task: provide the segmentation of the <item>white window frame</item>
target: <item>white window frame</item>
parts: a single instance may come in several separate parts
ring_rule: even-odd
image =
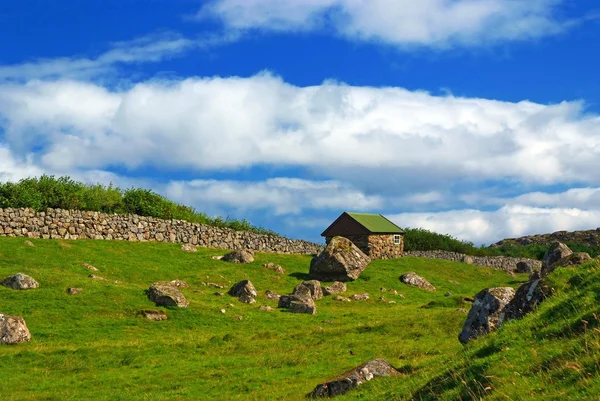
[[[396,233],[393,237],[394,245],[400,245],[401,241],[401,235],[397,234]]]

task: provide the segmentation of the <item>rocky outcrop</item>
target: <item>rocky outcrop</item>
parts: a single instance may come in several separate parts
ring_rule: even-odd
[[[335,379],[318,385],[308,396],[309,398],[332,397],[344,394],[360,385],[377,377],[394,376],[400,375],[400,373],[384,359],[375,359],[346,372]]]
[[[491,245],[490,247],[498,247],[504,245],[509,245],[524,246],[532,244],[548,244],[554,241],[557,241],[582,244],[590,246],[600,246],[600,228],[595,229],[569,232],[570,231],[559,231],[547,234],[541,234],[521,237],[519,238],[508,238]]]
[[[25,290],[38,288],[39,284],[36,280],[29,276],[21,273],[18,273],[5,278],[0,284],[3,286],[16,290]]]
[[[31,335],[23,318],[19,316],[8,316],[0,313],[0,344],[14,344],[22,342],[30,341]]]
[[[253,253],[249,250],[235,250],[227,254],[222,257],[221,260],[227,262],[244,264],[242,263],[250,263],[254,261],[254,257]]]
[[[476,294],[470,311],[465,322],[462,330],[458,337],[460,342],[464,345],[471,340],[494,330],[500,326],[505,318],[505,308],[515,295],[515,289],[508,287],[498,287],[485,289]]]
[[[228,294],[231,296],[237,297],[240,302],[247,303],[252,303],[256,302],[256,297],[258,294],[255,288],[252,283],[248,280],[242,280],[234,285],[229,291]]]
[[[334,295],[341,294],[347,291],[347,285],[341,282],[337,281],[330,285],[323,288],[323,291],[324,295]]]
[[[217,227],[180,220],[167,220],[144,216],[107,214],[97,212],[55,209],[38,212],[32,209],[0,209],[0,236],[74,240],[82,239],[171,242],[175,243],[188,243],[195,246],[225,249],[250,249],[263,252],[269,252],[299,254],[317,254],[323,249],[322,245],[300,240],[294,240],[271,234],[260,234]]]
[[[422,277],[418,275],[414,272],[409,272],[400,276],[399,280],[405,284],[421,288],[430,291],[436,291],[436,288],[430,283]]]
[[[323,281],[340,281],[344,282],[356,280],[372,260],[349,240],[343,237],[333,237],[323,252],[316,257],[312,259],[310,266],[309,277],[316,280]]]
[[[185,308],[190,304],[185,297],[171,282],[156,282],[150,286],[147,292],[148,298],[158,306],[175,306]]]
[[[541,262],[534,259],[520,258],[516,258],[501,256],[476,256],[466,255],[459,253],[435,250],[436,251],[408,251],[403,254],[406,256],[411,256],[446,260],[465,263],[483,267],[487,267],[508,272],[512,272],[516,269],[519,262],[524,262],[530,265],[534,269],[541,269]]]

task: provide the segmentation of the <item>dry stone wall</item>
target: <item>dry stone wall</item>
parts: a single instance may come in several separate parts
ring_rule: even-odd
[[[511,272],[515,270],[518,262],[526,262],[532,269],[537,270],[541,269],[542,262],[538,260],[523,258],[517,258],[501,256],[473,256],[447,251],[408,251],[403,254],[406,256],[412,256],[448,260],[458,262],[463,262],[475,265]]]
[[[178,220],[169,220],[133,215],[106,214],[98,212],[55,209],[48,209],[44,212],[37,212],[32,209],[0,209],[0,236],[54,239],[86,239],[109,240],[145,241],[189,243],[204,247],[227,249],[250,249],[265,252],[300,254],[317,254],[323,249],[321,245],[301,240],[295,240],[273,235],[258,234]]]

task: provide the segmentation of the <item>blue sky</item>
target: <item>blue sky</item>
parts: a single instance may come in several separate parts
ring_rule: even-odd
[[[600,226],[600,40],[600,7],[590,0],[395,0],[151,0],[57,1],[10,0],[0,3],[0,159],[0,181],[43,174],[66,175],[88,182],[146,187],[212,215],[242,218],[292,237],[319,240],[319,233],[344,210],[382,213],[403,227],[423,227],[482,244],[508,237],[562,230],[588,229]]]

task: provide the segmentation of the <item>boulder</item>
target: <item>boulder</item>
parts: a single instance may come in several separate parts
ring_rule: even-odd
[[[286,272],[284,268],[281,266],[271,262],[267,263],[262,265],[262,266],[267,269],[275,272],[281,274],[285,274]]]
[[[367,293],[363,293],[365,294],[355,294],[350,297],[351,300],[360,301],[369,300],[369,297]]]
[[[343,237],[338,236],[331,239],[328,245],[320,254],[311,260],[309,278],[321,281],[340,281],[344,282],[356,280],[372,260],[349,240]]]
[[[309,296],[313,300],[317,300],[323,297],[323,293],[321,287],[321,283],[316,280],[309,280],[301,283],[296,286],[292,294],[295,295],[299,295],[303,297]]]
[[[250,263],[254,261],[254,256],[251,250],[235,250],[223,256],[220,260],[233,263]]]
[[[414,272],[409,272],[404,274],[399,278],[402,283],[409,285],[414,286],[430,291],[436,291],[436,288],[426,280]]]
[[[349,298],[341,296],[342,295],[335,295],[337,296],[333,297],[334,300],[344,302],[351,302],[351,300]]]
[[[278,308],[289,308],[292,302],[306,302],[311,301],[313,300],[309,297],[311,296],[289,295],[284,295],[279,297],[278,304]]]
[[[242,280],[234,285],[228,292],[229,295],[237,297],[240,302],[247,303],[253,303],[257,301],[255,299],[258,294],[255,288],[252,283],[248,280]]]
[[[335,379],[318,385],[308,396],[311,398],[332,397],[344,394],[365,382],[371,380],[376,377],[393,376],[401,375],[400,373],[384,359],[375,359],[346,372]]]
[[[154,310],[144,309],[146,310],[141,310],[140,313],[142,315],[146,318],[153,321],[160,321],[168,319],[166,313],[162,310]]]
[[[465,322],[462,330],[458,337],[460,342],[464,345],[469,341],[477,337],[488,333],[500,327],[505,317],[505,308],[515,295],[515,289],[508,287],[497,287],[485,289],[476,294],[470,311]]]
[[[324,295],[334,295],[341,294],[347,291],[347,285],[341,282],[337,281],[328,286],[323,288],[323,291]]]
[[[0,284],[6,287],[16,290],[21,290],[34,289],[39,287],[39,283],[36,280],[29,276],[21,273],[17,273],[8,277],[3,280]]]
[[[545,276],[550,273],[554,269],[554,265],[561,260],[573,254],[573,252],[564,244],[558,241],[553,241],[544,256],[542,262],[541,275]]]
[[[545,281],[539,278],[535,278],[519,287],[514,297],[505,308],[505,312],[504,321],[519,319],[536,309],[539,304],[552,294],[552,288],[545,283]]]
[[[266,305],[264,305],[260,307],[259,308],[260,311],[270,312],[276,310],[270,306]]]
[[[308,300],[306,301],[291,301],[289,307],[289,311],[293,313],[299,313],[312,314],[312,315],[316,314],[316,306],[313,300]]]
[[[181,249],[186,252],[192,253],[196,253],[198,251],[197,247],[189,243],[184,243],[183,245],[182,243]]]
[[[265,293],[265,297],[268,299],[274,300],[278,300],[280,299],[280,295],[269,290],[266,290]]]
[[[147,292],[148,298],[158,306],[176,306],[186,308],[189,304],[189,303],[181,292],[170,282],[156,282],[150,286]]]
[[[31,335],[23,318],[19,316],[8,316],[0,313],[0,344],[14,344],[22,342],[30,341]]]
[[[67,293],[70,295],[74,295],[82,292],[83,290],[83,288],[75,288],[71,287],[67,289]]]
[[[570,255],[556,262],[551,268],[555,269],[558,267],[568,267],[577,266],[587,262],[588,261],[592,260],[589,254],[584,252],[578,252]]]
[[[525,273],[529,274],[533,273],[534,269],[534,266],[530,263],[523,261],[521,261],[516,264],[516,273]]]

